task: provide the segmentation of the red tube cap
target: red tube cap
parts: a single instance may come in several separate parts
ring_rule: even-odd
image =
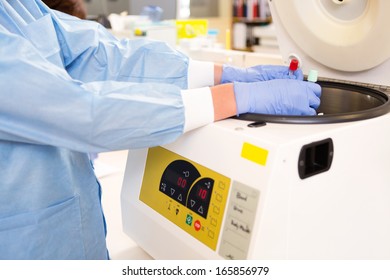
[[[292,59],[290,62],[289,69],[293,71],[297,70],[299,65],[299,61],[296,59]]]

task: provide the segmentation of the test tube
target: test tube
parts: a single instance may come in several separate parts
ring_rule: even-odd
[[[292,59],[291,59],[289,67],[289,75],[292,76],[293,76],[295,71],[297,70],[299,66],[299,62],[298,59],[294,59],[296,58]]]
[[[308,75],[307,80],[309,82],[313,82],[313,83],[317,82],[318,78],[318,71],[316,70],[310,70]],[[320,116],[324,115],[324,113],[322,112],[317,112],[317,115]]]
[[[312,82],[317,82],[318,78],[318,71],[316,70],[310,70],[308,76],[307,81]]]

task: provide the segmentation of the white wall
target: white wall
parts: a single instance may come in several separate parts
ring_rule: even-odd
[[[129,0],[83,0],[85,4],[87,11],[88,15],[95,15],[93,16],[102,15],[107,15],[111,13],[120,13],[124,11],[128,11],[129,9]]]
[[[139,15],[141,11],[144,6],[153,5],[161,7],[163,10],[163,19],[175,19],[177,15],[177,11],[176,6],[177,8],[176,0],[127,0],[130,4],[129,13],[135,15]]]
[[[86,6],[89,15],[96,15],[103,14],[107,15],[111,13],[119,13],[127,10],[131,14],[139,14],[143,6],[150,5],[156,5],[161,6],[164,10],[167,18],[172,18],[176,17],[176,2],[181,0],[83,0]],[[229,0],[191,0],[193,12],[193,15],[197,17],[231,17],[232,13],[232,2]]]

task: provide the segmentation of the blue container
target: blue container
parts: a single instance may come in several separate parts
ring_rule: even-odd
[[[161,7],[152,5],[151,5],[143,7],[141,14],[141,15],[146,16],[148,16],[150,20],[154,22],[161,21],[163,12],[163,10]]]

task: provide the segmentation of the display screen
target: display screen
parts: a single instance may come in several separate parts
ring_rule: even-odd
[[[198,187],[197,193],[197,197],[202,200],[206,200],[206,199],[208,196],[208,190],[206,188],[202,187]]]
[[[196,212],[200,215],[206,218],[207,216],[208,211],[211,198],[212,191],[214,183],[214,180],[210,178],[205,177],[198,180],[191,189],[188,200],[190,202],[188,207],[192,210]]]
[[[160,191],[192,210],[203,217],[207,217],[214,180],[210,178],[201,178],[201,175],[197,169],[189,162],[181,160],[177,160],[169,164],[164,171],[160,183]]]
[[[184,189],[185,188],[187,187],[188,182],[186,177],[182,174],[180,174],[171,169],[167,169],[166,172],[165,181],[169,183],[169,185],[176,186]]]

